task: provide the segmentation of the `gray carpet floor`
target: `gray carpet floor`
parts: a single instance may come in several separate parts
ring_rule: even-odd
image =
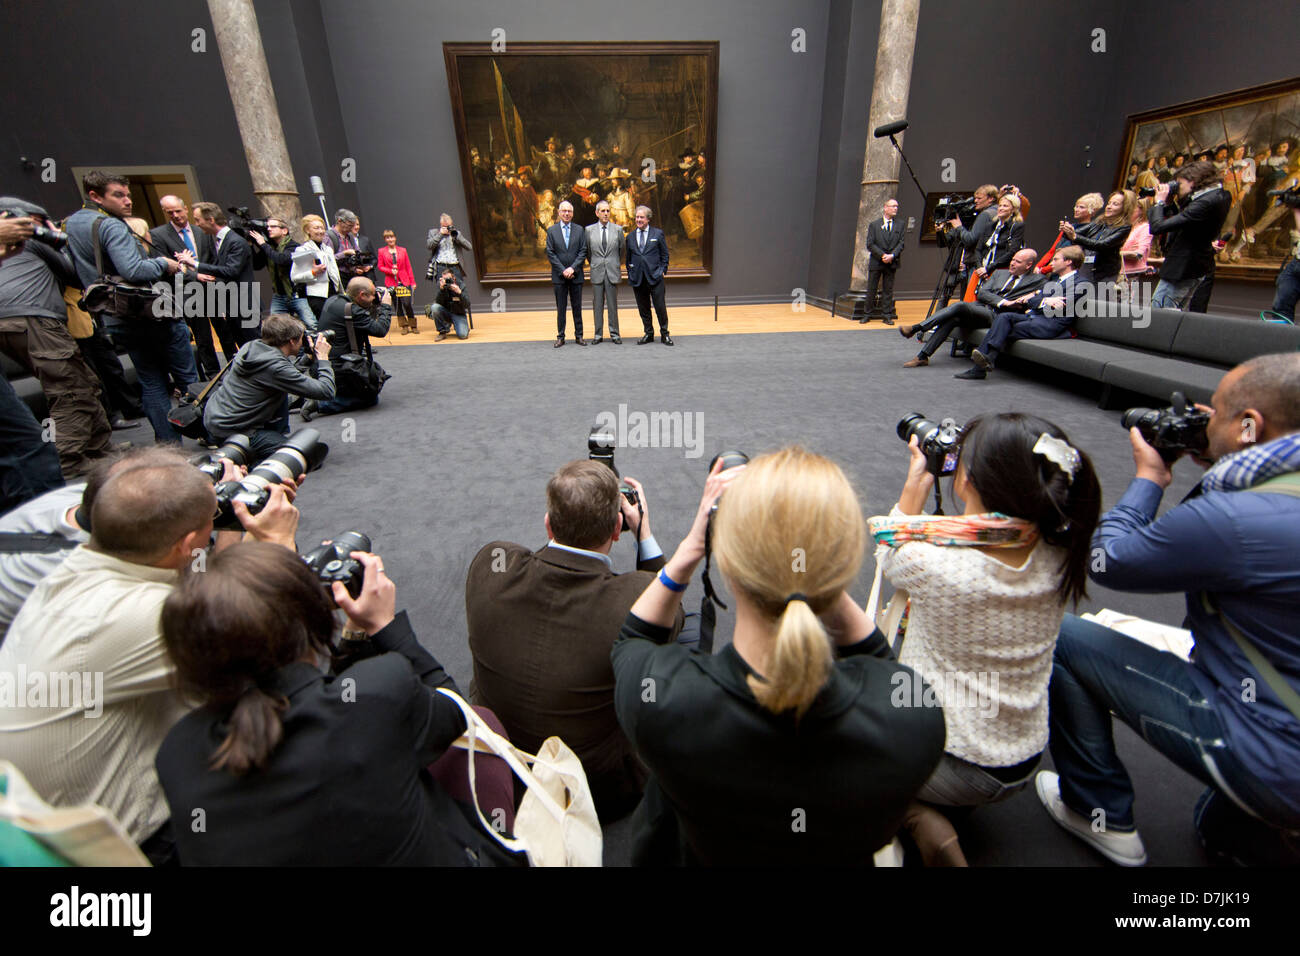
[[[796,442],[837,460],[858,488],[867,514],[887,513],[897,498],[907,468],[907,450],[894,429],[906,412],[964,420],[980,412],[1030,411],[1057,423],[1094,460],[1109,508],[1122,494],[1133,474],[1130,447],[1116,412],[1099,411],[1093,394],[1001,369],[981,383],[953,380],[969,363],[948,358],[946,347],[927,369],[901,369],[917,348],[896,333],[854,328],[841,332],[678,337],[676,346],[623,344],[553,349],[549,342],[384,348],[378,358],[393,375],[375,409],[314,420],[332,450],[324,467],[309,477],[299,498],[302,548],[349,529],[370,535],[421,640],[465,690],[473,671],[465,635],[464,587],[468,565],[481,544],[500,538],[539,548],[544,543],[545,483],[557,465],[587,455],[586,437],[600,412],[679,412],[701,427],[693,448],[619,448],[617,467],[644,483],[655,536],[669,554],[690,526],[712,455],[727,448],[754,454]],[[1138,822],[1153,865],[1205,865],[1190,817],[1201,785],[1120,725],[1116,738],[1136,787]],[[973,865],[1106,865],[1048,818],[1031,788],[1008,801],[978,810],[962,827],[963,846]],[[1184,616],[1182,596],[1114,594],[1094,585],[1083,611],[1111,606],[1174,625]],[[625,863],[628,851],[626,822],[606,829],[608,863]],[[1197,469],[1184,461],[1164,502],[1171,507],[1193,486]],[[615,569],[634,567],[633,545],[627,539],[614,546]],[[865,603],[875,567],[868,555],[853,595]],[[732,622],[724,611],[718,625],[718,645],[727,641]],[[699,607],[698,577],[687,593],[687,608]]]

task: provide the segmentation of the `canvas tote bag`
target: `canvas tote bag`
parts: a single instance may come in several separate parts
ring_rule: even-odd
[[[603,837],[590,789],[580,759],[557,737],[547,738],[535,757],[525,753],[495,732],[465,701],[453,692],[439,687],[438,692],[455,702],[466,718],[467,732],[453,745],[468,750],[470,789],[481,825],[507,850],[526,853],[531,866],[539,867],[600,867],[603,860]],[[478,805],[474,752],[490,753],[502,757],[528,789],[516,813],[515,837],[505,837],[485,819]]]

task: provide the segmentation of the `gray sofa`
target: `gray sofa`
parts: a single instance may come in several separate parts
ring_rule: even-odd
[[[1076,319],[1077,338],[1046,340],[1019,340],[1004,353],[1018,362],[1031,363],[1101,384],[1100,407],[1119,407],[1130,393],[1167,401],[1174,390],[1182,391],[1189,400],[1207,404],[1225,371],[1257,355],[1300,350],[1300,327],[1272,324],[1258,320],[1151,308],[1149,315],[1136,318],[1099,307],[1099,314]],[[978,345],[987,336],[987,329],[972,332],[969,339]]]

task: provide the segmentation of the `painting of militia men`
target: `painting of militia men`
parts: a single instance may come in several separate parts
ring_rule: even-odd
[[[711,274],[718,43],[570,44],[511,43],[506,52],[494,52],[489,44],[446,43],[444,49],[480,281],[551,277],[545,252],[546,230],[557,221],[558,206],[567,200],[574,208],[573,223],[584,227],[596,222],[596,204],[608,201],[611,221],[630,231],[637,205],[651,208],[652,223],[665,231],[671,251],[674,276]]]
[[[1225,276],[1273,278],[1300,241],[1294,216],[1278,195],[1300,185],[1300,80],[1291,80],[1130,116],[1117,187],[1148,195],[1159,185],[1173,180],[1181,166],[1199,159],[1213,162],[1233,202],[1223,227],[1216,271]]]

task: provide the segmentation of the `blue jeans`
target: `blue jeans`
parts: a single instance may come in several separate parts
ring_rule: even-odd
[[[317,414],[322,416],[371,407],[378,403],[378,395],[367,398],[363,398],[340,396],[333,398],[319,401]]]
[[[1272,305],[1272,310],[1295,322],[1295,318],[1297,302],[1300,298],[1300,258],[1293,258],[1282,268],[1277,278],[1275,298]]]
[[[0,513],[6,512],[47,491],[64,486],[64,481],[55,444],[44,440],[41,426],[5,377],[0,374]]]
[[[285,314],[294,315],[301,320],[309,332],[315,332],[317,328],[317,321],[306,298],[300,297],[291,297],[281,293],[274,293],[271,299],[269,314]]]
[[[1163,279],[1159,280],[1149,303],[1152,308],[1184,309],[1202,278],[1196,277],[1173,282]]]
[[[198,379],[188,326],[181,319],[122,321],[113,316],[106,316],[106,327],[115,344],[126,349],[136,370],[142,393],[142,404],[154,430],[155,441],[179,443],[182,439],[167,420],[172,405],[169,372],[183,389]]]
[[[249,452],[247,466],[250,470],[260,463],[283,444],[290,431],[289,424],[289,397],[287,393],[283,398],[275,418],[258,427],[245,433],[249,441]],[[212,436],[217,443],[224,443],[234,432],[219,436]]]
[[[1104,810],[1106,828],[1120,832],[1134,830],[1132,783],[1116,752],[1112,731],[1111,712],[1177,765],[1210,786],[1196,808],[1195,822],[1208,849],[1279,845],[1284,834],[1274,827],[1300,828],[1300,821],[1234,756],[1214,703],[1204,697],[1191,678],[1192,664],[1173,654],[1162,652],[1098,624],[1066,614],[1056,647],[1050,689],[1050,749],[1060,777],[1060,793],[1065,804],[1091,821],[1095,810]]]
[[[457,315],[436,302],[430,306],[428,314],[432,318],[439,333],[449,332],[454,326],[457,337],[461,339],[467,339],[469,332],[467,315]]]

